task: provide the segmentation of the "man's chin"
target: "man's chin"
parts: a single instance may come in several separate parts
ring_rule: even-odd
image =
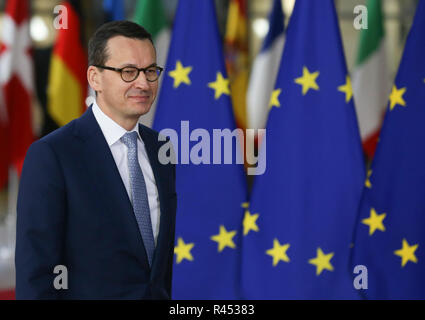
[[[137,103],[133,104],[130,110],[131,110],[133,114],[139,116],[139,117],[149,112],[149,111],[151,107],[151,102],[147,103]]]

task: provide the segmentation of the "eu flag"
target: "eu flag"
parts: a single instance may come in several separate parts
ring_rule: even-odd
[[[285,46],[275,87],[270,98],[270,111],[266,129],[267,147],[263,143],[259,157],[266,157],[267,167],[265,174],[255,177],[250,206],[245,218],[247,224],[251,225],[243,239],[242,264],[242,285],[244,297],[250,299],[353,299],[358,297],[349,273],[349,254],[355,220],[364,180],[364,169],[360,139],[353,102],[351,84],[347,72],[334,4],[332,0],[315,1],[307,0],[297,0],[288,26]]]
[[[366,297],[372,299],[425,299],[425,147],[425,1],[421,0],[418,4],[414,21],[407,40],[397,76],[389,98],[389,102],[375,157],[371,169],[368,173],[361,204],[354,248],[353,265],[364,265],[367,269],[367,290],[362,290]]]
[[[217,25],[214,0],[180,0],[177,10],[169,53],[154,123],[154,128],[171,138],[178,163],[176,167],[177,211],[175,253],[172,294],[173,299],[238,299],[241,228],[243,210],[242,206],[246,199],[246,188],[243,167],[243,158],[238,150],[244,138],[237,138],[230,97],[229,82],[225,69],[222,47]],[[228,132],[227,138],[219,133]],[[228,133],[234,132],[233,139]]]

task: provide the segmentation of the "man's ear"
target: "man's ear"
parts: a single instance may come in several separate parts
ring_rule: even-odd
[[[101,91],[101,85],[100,72],[97,68],[93,66],[89,66],[87,70],[87,79],[89,84],[94,91],[99,92]]]

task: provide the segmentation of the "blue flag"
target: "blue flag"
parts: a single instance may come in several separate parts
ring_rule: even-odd
[[[104,0],[103,2],[103,6],[105,14],[105,20],[106,22],[110,21],[119,20],[123,20],[125,19],[124,6],[123,0]]]
[[[242,264],[242,286],[244,298],[253,299],[354,299],[359,297],[353,285],[349,269],[350,246],[364,179],[364,169],[360,139],[353,102],[351,86],[346,67],[335,8],[332,0],[315,1],[307,0],[297,0],[287,31],[285,46],[277,79],[270,101],[270,111],[266,129],[267,151],[263,143],[259,157],[266,157],[267,167],[265,174],[255,177],[250,206],[245,218],[252,227],[243,239]]]
[[[274,0],[273,3],[272,8],[269,14],[269,30],[267,34],[262,45],[260,52],[264,52],[265,51],[270,50],[275,40],[284,33],[284,16],[283,11],[282,4],[280,0]]]
[[[178,201],[172,295],[172,299],[239,299],[241,225],[243,212],[242,206],[246,199],[246,188],[243,167],[243,158],[238,150],[240,146],[236,138],[227,137],[227,142],[220,138],[219,131],[232,132],[236,128],[230,98],[229,81],[226,74],[222,46],[217,25],[214,0],[180,0],[177,10],[167,63],[153,127],[161,133],[171,138],[178,163],[176,168],[177,203]]]
[[[281,0],[274,0],[269,16],[269,30],[265,38],[260,51],[253,63],[249,83],[247,95],[247,111],[249,127],[256,129],[264,128],[266,124],[269,109],[268,106],[269,99],[274,87],[276,81],[278,70],[277,66],[280,64],[284,42],[284,18]]]
[[[353,265],[363,265],[367,268],[368,288],[362,291],[369,299],[425,299],[425,148],[425,1],[421,0],[418,5],[415,18],[408,37],[397,76],[389,98],[389,102],[375,157],[371,169],[368,173],[361,204],[355,241]]]

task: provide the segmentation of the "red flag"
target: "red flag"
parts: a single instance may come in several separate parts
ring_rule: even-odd
[[[15,300],[15,294],[14,290],[9,290],[1,291],[0,289],[0,300]]]
[[[13,166],[20,176],[23,162],[27,149],[34,139],[32,127],[32,117],[31,104],[33,89],[33,69],[31,53],[31,41],[29,31],[29,5],[27,0],[8,0],[6,6],[5,14],[3,19],[2,36],[3,42],[0,49],[0,82],[2,87],[4,104],[0,108],[0,133],[2,137],[0,140],[0,149],[4,154],[0,158],[3,158],[0,163],[0,189],[6,183],[8,167]]]
[[[226,67],[230,81],[232,101],[236,123],[238,127],[243,129],[247,128],[246,105],[246,95],[248,84],[249,58],[248,39],[247,10],[247,4],[246,0],[230,0],[229,5],[225,37],[225,49]]]
[[[2,150],[2,154],[0,157],[0,191],[6,183],[8,175],[8,130],[7,131],[8,123],[8,116],[2,90],[0,90],[0,150]]]
[[[87,56],[80,39],[80,32],[82,28],[82,20],[80,17],[80,1],[72,0],[68,0],[61,3],[66,7],[68,19],[68,28],[62,28],[58,30],[57,39],[52,54],[49,72],[48,99],[47,108],[50,115],[58,126],[62,126],[74,119],[79,117],[86,109],[85,101],[88,87],[87,80]]]

